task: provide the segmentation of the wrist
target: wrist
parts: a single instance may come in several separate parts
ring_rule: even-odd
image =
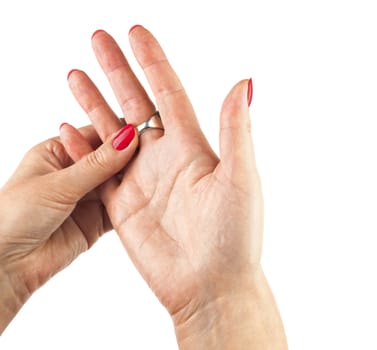
[[[270,349],[279,350],[288,349],[283,328],[279,313],[273,296],[261,269],[256,274],[252,283],[248,282],[226,294],[215,297],[198,308],[193,312],[182,310],[173,317],[178,344],[180,349],[231,349],[235,350],[242,349]]]

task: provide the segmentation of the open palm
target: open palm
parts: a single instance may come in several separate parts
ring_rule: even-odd
[[[258,174],[255,168],[248,110],[252,90],[251,81],[241,81],[230,92],[223,105],[220,121],[220,160],[212,150],[201,130],[187,95],[156,40],[144,27],[136,26],[130,33],[129,37],[134,54],[145,73],[154,95],[166,131],[149,129],[140,135],[140,146],[138,154],[124,170],[122,175],[112,179],[103,187],[101,195],[113,226],[134,263],[149,285],[171,314],[180,318],[187,318],[195,310],[204,306],[213,297],[221,297],[238,286],[251,280],[255,270],[259,268],[261,249],[263,213],[262,198]],[[130,67],[114,39],[104,31],[98,31],[93,35],[92,42],[97,59],[108,78],[128,123],[139,124],[147,119],[156,109]],[[95,86],[84,72],[76,70],[69,75],[69,84],[77,100],[89,116],[103,142],[121,126],[121,122],[107,104]],[[60,137],[68,153],[76,161],[84,155],[83,149],[92,150],[86,140],[73,128],[65,128]]]

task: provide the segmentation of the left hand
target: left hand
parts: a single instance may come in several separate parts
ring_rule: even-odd
[[[95,188],[110,178],[125,166],[132,157],[137,147],[138,138],[133,127],[129,126],[127,131],[133,140],[123,151],[116,150],[112,144],[114,135],[94,152],[89,153],[78,162],[72,165],[72,161],[58,138],[48,140],[36,146],[29,151],[12,177],[0,191],[0,334],[29,296],[52,276],[69,264],[81,253],[85,251],[105,232],[112,228],[101,200]],[[94,147],[100,143],[97,135],[92,127],[81,128],[81,134],[90,140]],[[112,179],[104,186],[110,188]],[[69,129],[69,124],[63,127]]]
[[[141,134],[138,154],[128,166],[121,180],[111,195],[103,195],[104,203],[111,221],[130,257],[146,281],[174,319],[176,325],[184,323],[186,316],[206,307],[215,299],[225,300],[228,294],[243,293],[250,285],[265,284],[260,265],[263,213],[261,188],[254,157],[248,104],[251,100],[252,82],[244,79],[233,87],[224,102],[220,118],[220,159],[213,152],[200,127],[192,106],[178,77],[170,65],[159,43],[147,29],[137,25],[129,34],[130,43],[136,58],[143,69],[156,99],[165,131],[151,129]],[[138,125],[157,109],[140,83],[114,39],[104,31],[98,31],[92,37],[92,44],[99,63],[106,74],[128,122]],[[101,139],[105,142],[114,129],[118,127],[119,120],[90,78],[82,71],[76,70],[69,76],[69,85],[76,99],[88,115]],[[62,128],[60,138],[72,160],[80,160],[83,153],[76,150],[77,146],[91,148],[74,128]]]
[[[278,311],[260,263],[263,225],[263,204],[261,187],[254,157],[249,110],[252,94],[252,80],[242,80],[233,87],[223,103],[220,115],[220,159],[212,150],[200,127],[193,108],[183,87],[154,36],[147,29],[135,25],[129,33],[131,47],[146,76],[156,100],[165,131],[152,129],[140,134],[140,149],[111,194],[102,196],[111,221],[130,257],[141,274],[172,317],[180,349],[243,349],[247,348],[264,349],[287,349],[284,332]],[[97,58],[115,93],[127,122],[139,125],[155,112],[156,108],[131,68],[115,40],[104,31],[97,31],[92,37],[92,45]],[[83,71],[76,71],[69,77],[69,85],[78,102],[87,113],[100,137],[105,142],[119,121],[96,86]],[[91,147],[74,128],[61,128],[61,140],[73,160],[80,161],[82,154],[76,147]]]

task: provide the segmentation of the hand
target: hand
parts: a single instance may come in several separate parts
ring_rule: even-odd
[[[130,159],[137,146],[138,137],[134,137],[129,146],[123,151],[114,150],[111,139],[75,164],[71,166],[72,162],[58,138],[51,139],[40,144],[29,151],[12,177],[0,191],[0,334],[30,295],[52,276],[69,264],[81,253],[87,250],[101,235],[112,227],[100,198],[95,188],[123,168]],[[80,131],[95,148],[99,143],[98,137],[92,127],[86,127]],[[133,127],[128,127],[128,138],[135,134]],[[113,180],[109,180],[106,184],[108,188]]]
[[[140,149],[137,157],[127,167],[122,180],[103,199],[111,221],[129,255],[139,271],[173,318],[180,347],[209,348],[215,344],[234,349],[253,344],[264,349],[270,343],[274,349],[285,348],[285,340],[277,310],[260,266],[263,220],[262,194],[254,157],[248,108],[252,93],[251,81],[242,81],[233,88],[224,102],[220,118],[220,160],[213,152],[200,128],[193,109],[181,83],[169,64],[162,50],[152,34],[139,25],[129,33],[131,47],[148,80],[157,102],[165,130],[147,130],[140,137]],[[155,107],[134,74],[113,38],[104,31],[98,31],[93,35],[92,44],[98,60],[109,80],[128,123],[139,124],[155,112]],[[77,100],[88,115],[103,141],[118,127],[118,120],[95,86],[83,71],[75,71],[70,75],[69,84]],[[91,150],[85,139],[72,129],[61,130],[61,139],[68,153],[76,161],[83,155],[75,149],[80,146]]]

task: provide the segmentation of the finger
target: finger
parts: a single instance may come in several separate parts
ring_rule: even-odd
[[[72,126],[66,123],[64,123],[60,128],[60,140],[64,147],[67,153],[74,162],[78,162],[82,158],[93,151],[94,149],[85,136],[81,134],[82,129],[78,130]],[[105,205],[106,201],[117,188],[119,186],[119,182],[115,176],[114,176],[98,187],[99,189],[98,193],[100,198]]]
[[[251,126],[249,114],[249,101],[251,101],[252,91],[252,82],[250,78],[250,81],[244,80],[234,86],[226,98],[223,104],[220,117],[220,149],[221,167],[228,178],[239,183],[244,183],[245,179],[256,173],[256,167],[251,134]]]
[[[86,125],[88,126],[80,127],[78,130],[83,137],[88,141],[91,146],[92,149],[96,149],[97,148],[102,144],[102,140],[100,138],[98,134],[92,125]],[[61,126],[61,127],[66,124],[67,123],[63,123]]]
[[[74,203],[80,199],[86,194],[109,179],[123,168],[131,159],[138,145],[138,138],[135,128],[129,124],[113,135],[100,147],[84,156],[73,165],[58,172],[52,173],[52,176],[56,176],[55,180],[63,198]],[[61,141],[63,145],[67,145],[68,149],[72,149],[73,142],[70,138],[74,139],[82,144],[86,142],[78,132],[78,131],[66,125],[61,128]],[[84,149],[88,150],[91,145],[88,144],[81,147],[80,151],[72,152],[73,157],[78,156]],[[112,185],[110,191],[107,187],[107,192],[114,190],[114,185]],[[108,193],[103,196],[108,197]]]
[[[65,151],[71,159],[75,162],[79,160],[87,154],[98,148],[102,143],[94,129],[91,125],[77,129],[71,125],[66,123],[63,123],[60,128],[60,141],[63,145]],[[106,182],[113,182],[113,187],[119,185],[119,181],[110,179]],[[116,176],[121,179],[123,175],[124,169],[122,169]]]
[[[166,132],[173,128],[179,127],[183,127],[187,130],[198,129],[199,125],[193,109],[188,97],[179,79],[169,63],[162,49],[157,41],[150,32],[141,26],[136,26],[131,29],[129,36],[132,49],[147,78],[155,97]]]
[[[129,65],[123,53],[113,38],[106,32],[101,30],[94,33],[92,37],[92,46],[98,61],[107,77],[110,83],[127,122],[137,125],[147,120],[149,116],[155,112],[155,107],[144,89]]]
[[[65,150],[70,157],[74,162],[78,161],[87,154],[93,151],[93,148],[87,139],[75,128],[69,124],[65,123],[60,126],[60,140],[64,146]]]
[[[29,178],[33,176],[40,176],[57,169],[57,168],[66,167],[72,164],[72,159],[62,145],[58,137],[54,137],[35,146],[27,152],[23,159],[11,177],[7,182],[8,185],[18,181],[23,178]],[[94,149],[98,147],[102,143],[99,138],[93,127],[91,125],[80,128],[80,133],[82,133],[86,139]],[[46,159],[50,160],[46,164]]]
[[[120,129],[122,125],[119,119],[112,110],[98,89],[88,76],[83,72],[78,70],[74,70],[69,73],[68,78],[69,86],[74,96],[91,121],[102,141],[105,141],[111,134]]]

